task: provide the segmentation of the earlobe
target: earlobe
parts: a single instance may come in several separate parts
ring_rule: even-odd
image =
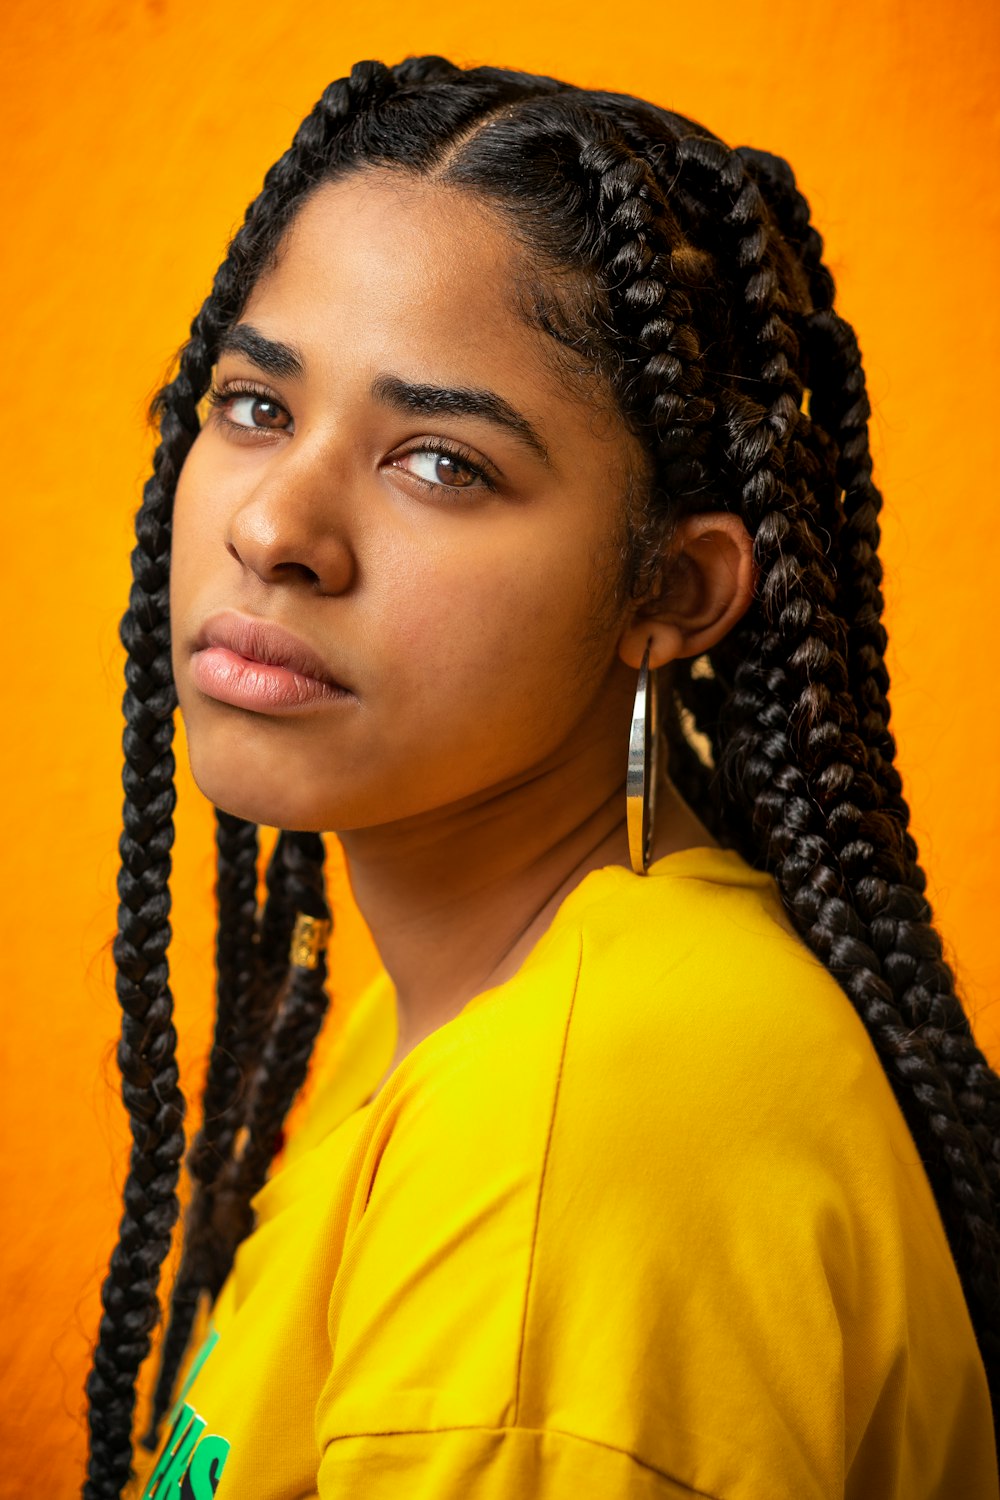
[[[623,635],[619,645],[619,657],[627,665],[639,671],[647,644],[650,648],[649,669],[654,670],[687,653],[684,649],[685,633],[667,621],[653,619],[648,617],[643,620],[636,619]]]
[[[649,663],[651,670],[679,658],[698,656],[713,646],[734,627],[753,601],[756,578],[752,540],[741,518],[726,512],[712,512],[680,518],[658,577],[658,587],[636,606],[618,645],[619,656],[625,664],[639,671],[647,643],[651,641]]]

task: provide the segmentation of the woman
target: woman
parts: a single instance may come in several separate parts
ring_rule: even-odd
[[[146,1446],[158,1453],[129,1491],[147,1495],[668,1496],[997,1496],[994,1420],[999,1378],[998,1079],[977,1048],[934,929],[890,735],[877,520],[861,359],[788,164],[640,100],[431,56],[357,65],[326,91],[251,205],[156,409],[162,436],[139,515],[129,612],[118,990],[124,1013],[120,1059],[135,1143],[89,1390],[92,1444],[86,1496],[118,1496],[130,1477],[136,1373],[149,1350],[183,1144],[167,967],[174,708],[182,710],[195,781],[218,809],[218,1013],[184,1241]],[[323,831],[335,832],[385,969],[352,1014],[337,1065],[269,1175],[325,1009]],[[257,824],[281,829],[257,909]]]

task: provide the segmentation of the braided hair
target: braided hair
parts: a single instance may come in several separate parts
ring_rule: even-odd
[[[680,517],[711,505],[740,516],[753,540],[755,598],[738,624],[703,657],[677,661],[660,709],[671,778],[716,839],[773,876],[795,929],[836,979],[863,1021],[925,1165],[966,1297],[996,1411],[1000,1401],[1000,1080],[977,1046],[934,924],[890,732],[877,487],[873,484],[864,371],[855,333],[833,308],[835,289],[807,203],[784,159],[746,146],[733,149],[697,122],[629,95],[580,89],[553,78],[426,57],[361,62],[328,87],[262,185],[193,323],[175,375],[153,401],[161,437],[137,517],[132,589],[120,636],[127,651],[117,988],[124,1018],[118,1055],[133,1141],[119,1237],[103,1289],[103,1315],[88,1387],[91,1447],[85,1497],[117,1497],[130,1474],[136,1379],[160,1313],[157,1284],[178,1214],[176,1191],[184,1138],[167,961],[174,760],[168,581],[173,496],[223,334],[236,320],[299,207],[319,184],[374,165],[450,184],[490,203],[527,253],[517,290],[524,315],[550,335],[555,360],[604,380],[649,461],[640,504],[628,519],[622,588],[639,598]],[[217,810],[217,1021],[204,1095],[204,1121],[187,1159],[194,1184],[147,1441],[154,1443],[201,1298],[214,1299],[252,1222],[251,1199],[264,1181],[325,1012],[325,968],[291,964],[288,945],[297,913],[327,919],[321,836],[281,831],[266,871],[267,900],[258,908],[258,829]]]

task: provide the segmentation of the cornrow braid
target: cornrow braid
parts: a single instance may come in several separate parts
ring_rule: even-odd
[[[267,1025],[247,1025],[245,1011],[238,1008],[231,1031],[236,1036],[257,1032],[259,1044],[245,1051],[239,1073],[240,1111],[228,1121],[225,1156],[215,1162],[211,1179],[202,1179],[188,1215],[183,1256],[175,1284],[145,1445],[154,1449],[162,1420],[171,1403],[174,1386],[203,1293],[213,1302],[228,1275],[237,1247],[252,1227],[251,1198],[262,1186],[279,1142],[286,1114],[305,1077],[309,1059],[328,1004],[325,955],[320,952],[314,970],[290,965],[286,932],[280,982],[285,991],[283,1002],[274,993],[275,963],[251,976],[243,994],[252,999],[254,987],[272,996]],[[325,848],[319,835],[281,832],[268,867],[272,893],[283,915],[274,926],[284,933],[284,912],[290,911],[329,921],[324,872]]]
[[[884,606],[877,517],[882,507],[882,496],[873,482],[868,423],[871,415],[860,351],[853,330],[833,309],[836,283],[822,259],[824,241],[812,224],[810,209],[787,162],[772,154],[741,146],[736,152],[763,189],[786,242],[794,249],[807,276],[813,311],[803,318],[805,383],[810,387],[810,415],[819,428],[832,434],[837,444],[836,473],[842,491],[845,534],[842,545],[840,577],[848,626],[848,663],[853,692],[864,713],[861,727],[871,752],[874,773],[900,820],[908,864],[907,880],[923,892],[927,884],[908,825],[911,812],[902,798],[902,783],[894,764],[896,746],[889,731],[888,675],[883,657],[888,638],[881,622]]]
[[[716,401],[709,390],[697,326],[712,292],[713,260],[682,230],[663,188],[677,170],[676,142],[671,135],[660,141],[660,151],[636,151],[637,129],[619,130],[616,122],[599,130],[596,140],[586,139],[578,161],[587,185],[583,203],[595,219],[593,258],[620,342],[629,351],[616,385],[622,405],[651,449],[654,461],[652,489],[670,496],[673,515],[691,509],[711,490]],[[672,663],[673,692],[662,695],[661,732],[666,733],[670,779],[721,843],[728,844],[732,837],[723,820],[717,770],[698,755],[686,737],[681,716],[685,711],[701,726],[717,721],[725,689],[711,670],[693,679],[690,661]],[[650,579],[638,558],[655,567],[670,534],[652,508],[632,535],[631,593],[640,596]]]
[[[906,888],[897,894],[897,910],[891,914],[871,914],[873,940],[879,954],[892,956],[914,1013],[912,1023],[931,1031],[956,1097],[961,1094],[995,1191],[999,1188],[996,1139],[1000,1130],[1000,1083],[963,1023],[952,970],[945,960],[926,897],[926,879],[909,826],[910,815],[895,762],[896,746],[889,728],[888,677],[883,655],[887,639],[883,625],[882,567],[879,559],[881,494],[874,484],[867,426],[871,414],[859,347],[853,330],[833,309],[834,281],[821,259],[824,241],[809,223],[809,209],[786,163],[781,174],[769,169],[783,208],[781,219],[786,238],[800,249],[817,310],[806,320],[809,366],[817,370],[810,414],[836,436],[839,451],[838,480],[844,492],[845,540],[841,571],[849,629],[848,652],[853,695],[863,709],[864,734],[873,751],[874,774],[904,834]],[[862,900],[869,888],[861,883]]]
[[[318,952],[314,968],[294,966],[280,1012],[266,1040],[253,1082],[246,1122],[248,1138],[231,1174],[233,1194],[246,1211],[240,1226],[240,1239],[251,1228],[250,1200],[263,1184],[269,1166],[280,1141],[285,1117],[305,1077],[309,1059],[329,1002],[325,986],[327,971],[325,950]],[[325,846],[319,834],[300,833],[287,835],[288,889],[296,912],[322,922],[331,922],[324,881]]]
[[[216,889],[218,920],[216,951],[217,988],[215,1033],[203,1096],[202,1127],[188,1155],[187,1166],[196,1181],[206,1187],[214,1182],[223,1163],[229,1158],[241,1115],[243,1080],[239,1056],[242,1009],[256,987],[258,937],[256,919],[259,842],[257,826],[216,809],[217,880]]]
[[[704,362],[693,320],[693,301],[702,291],[711,267],[685,237],[650,166],[621,139],[614,136],[584,145],[579,164],[589,179],[588,207],[600,226],[601,275],[618,329],[635,347],[634,368],[622,392],[623,404],[655,447],[656,463],[653,484],[671,495],[676,511],[692,506],[708,485],[708,454],[715,403],[705,390]],[[665,694],[661,728],[668,745],[667,771],[677,788],[721,843],[727,840],[718,796],[713,796],[714,768],[705,765],[688,741],[681,724],[680,709],[691,711],[699,689],[691,686],[690,662],[673,665],[674,692]],[[649,527],[633,532],[634,554],[646,554],[654,563],[665,541],[654,518]],[[648,579],[639,565],[630,579],[633,595],[641,594]],[[714,683],[701,692],[701,722],[707,721],[703,695],[712,691]]]
[[[239,1123],[245,1078],[238,1054],[245,1010],[259,988],[256,916],[257,868],[259,841],[257,826],[216,809],[216,839],[217,863],[216,1024],[204,1091],[202,1125],[186,1159],[195,1190],[185,1219],[182,1257],[172,1290],[168,1322],[161,1347],[159,1373],[153,1399],[151,1423],[142,1440],[145,1447],[154,1448],[160,1417],[169,1405],[174,1376],[187,1346],[201,1293],[211,1280],[216,1178],[231,1155]]]
[[[860,352],[854,331],[833,309],[835,281],[822,261],[823,239],[810,223],[810,210],[787,163],[769,154],[739,147],[739,154],[768,186],[783,235],[799,254],[808,277],[814,311],[805,320],[808,379],[812,384],[810,416],[835,437],[838,451],[836,475],[843,492],[845,520],[839,574],[848,628],[847,654],[852,695],[862,711],[861,728],[871,752],[872,771],[883,792],[884,804],[899,823],[903,839],[902,882],[887,896],[862,877],[858,882],[859,905],[871,929],[873,947],[893,968],[894,988],[908,1024],[921,1027],[933,1043],[956,1098],[961,1098],[995,1194],[1000,1186],[997,1139],[1000,1128],[1000,1082],[975,1043],[955,990],[954,976],[945,959],[926,896],[926,880],[909,826],[910,813],[895,764],[896,746],[889,728],[888,674],[883,657],[887,639],[883,625],[882,567],[879,559],[881,494],[873,482],[868,423],[871,413]]]
[[[671,292],[683,288],[688,297],[684,315],[693,320],[687,334],[698,343],[697,327],[712,326],[711,302],[719,296],[714,281],[714,257],[704,250],[688,225],[682,230],[672,207],[680,167],[677,144],[683,134],[704,133],[704,129],[683,117],[627,95],[599,92],[588,96],[588,106],[611,124],[616,142],[628,148],[621,158],[634,173],[642,162],[644,182],[655,182],[655,190],[644,194],[657,208],[651,230],[657,236],[666,228],[668,262],[660,267]],[[695,671],[692,660],[679,659],[671,665],[672,693],[662,695],[662,726],[668,738],[668,773],[681,794],[723,846],[734,843],[733,832],[725,826],[719,774],[711,754],[707,760],[690,745],[684,724],[693,720],[717,750],[719,715],[733,684],[724,679],[721,664],[712,665],[702,656]],[[668,495],[674,515],[698,502],[720,504],[715,477],[720,460],[715,429],[716,406],[704,357],[700,353],[693,367],[705,430],[698,443],[697,468],[685,483],[677,484],[678,474],[662,471],[654,478],[653,489]],[[669,540],[653,507],[633,536],[633,554],[645,554],[652,562]],[[684,429],[664,426],[667,442],[684,453]],[[646,579],[641,567],[632,566],[631,593],[641,594]],[[655,393],[658,372],[654,362],[647,368],[647,381]],[[638,119],[622,111],[623,103],[636,111]],[[649,287],[655,298],[655,281]]]
[[[174,807],[172,736],[173,686],[163,666],[169,662],[163,594],[162,534],[147,517],[140,538],[131,606],[121,631],[129,656],[127,670],[123,831],[120,842],[119,929],[113,948],[117,972],[116,987],[124,1018],[117,1056],[133,1139],[119,1237],[102,1290],[103,1314],[87,1394],[91,1404],[92,1457],[86,1494],[104,1494],[94,1477],[103,1469],[125,1480],[130,1453],[122,1450],[121,1434],[129,1430],[133,1413],[135,1372],[147,1354],[156,1317],[159,1271],[177,1216],[175,1187],[183,1144],[183,1099],[179,1090],[172,998],[168,987],[166,953],[170,935],[168,883]]]
[[[167,953],[171,930],[169,882],[175,801],[173,735],[176,696],[171,674],[168,602],[169,506],[166,498],[177,471],[187,435],[182,402],[157,453],[136,523],[137,544],[132,554],[133,584],[119,634],[126,651],[124,710],[123,831],[120,840],[118,931],[113,948],[123,1027],[117,1055],[133,1141],[117,1241],[102,1290],[103,1313],[88,1383],[90,1450],[84,1496],[89,1500],[117,1496],[129,1473],[136,1375],[149,1350],[151,1332],[157,1320],[159,1275],[178,1213],[176,1186],[184,1142],[184,1102],[180,1091]]]
[[[861,735],[846,663],[847,645],[843,611],[836,612],[838,544],[848,533],[830,516],[828,551],[817,543],[818,516],[810,526],[787,500],[769,514],[754,514],[760,491],[760,451],[741,457],[753,477],[744,483],[744,512],[755,524],[755,552],[773,525],[780,545],[772,561],[761,547],[763,613],[773,635],[738,666],[733,708],[752,709],[760,728],[754,746],[730,719],[726,766],[730,785],[742,781],[754,797],[754,818],[779,856],[776,875],[801,931],[854,1000],[879,1051],[935,1187],[957,1264],[967,1264],[966,1286],[982,1345],[996,1355],[997,1267],[1000,1256],[991,1143],[987,1132],[974,1128],[983,1104],[967,1086],[962,1101],[972,1123],[967,1123],[951,1086],[958,1073],[948,1063],[934,1015],[944,1011],[961,1053],[986,1069],[950,982],[934,997],[922,983],[941,941],[929,926],[921,894],[905,881],[911,865],[899,821],[900,803],[889,806],[873,773],[875,761]],[[758,210],[744,186],[722,225],[736,228],[747,221],[736,259],[753,268]],[[726,191],[735,185],[735,155],[700,141],[691,143],[691,156],[717,173]],[[746,283],[754,317],[760,316],[759,296],[769,279],[753,271]],[[782,368],[766,348],[761,382],[773,381]],[[777,706],[789,707],[788,684],[795,694],[785,728]],[[781,454],[771,482],[776,489],[787,459]],[[793,426],[806,430],[809,419],[797,413]],[[803,607],[806,582],[814,582],[807,609]],[[802,444],[792,471],[802,473]],[[733,445],[733,462],[741,462],[739,445]]]

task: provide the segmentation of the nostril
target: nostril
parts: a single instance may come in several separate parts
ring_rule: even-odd
[[[282,575],[290,571],[294,573],[303,575],[309,583],[319,583],[319,576],[314,570],[303,564],[293,562],[277,563],[271,569],[272,574]]]
[[[226,540],[225,547],[230,556],[242,566],[250,567],[261,576],[274,578],[286,576],[289,572],[301,575],[310,585],[320,582],[319,574],[306,564],[291,560],[268,564],[263,563],[255,567],[253,563],[242,556],[238,548],[231,540]]]
[[[234,513],[221,538],[228,554],[236,563],[241,573],[251,575],[261,582],[305,589],[311,593],[338,594],[351,587],[355,574],[355,559],[348,539],[339,528],[330,527],[327,518],[304,506],[294,509],[290,501],[279,512],[276,499],[257,493]]]

